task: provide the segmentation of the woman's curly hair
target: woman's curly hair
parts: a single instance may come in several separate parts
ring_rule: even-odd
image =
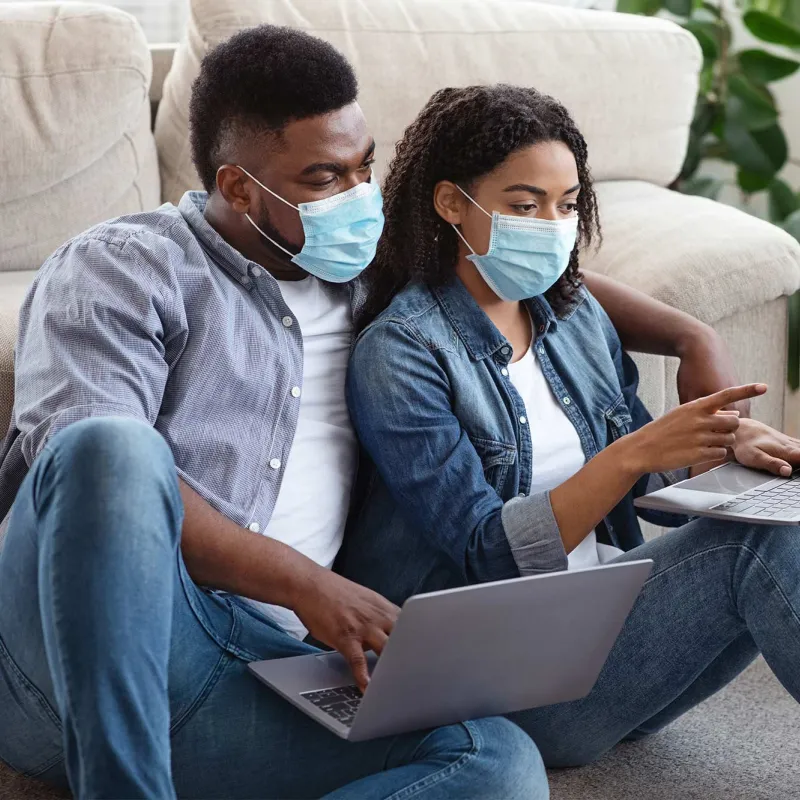
[[[565,274],[545,295],[557,314],[569,306],[582,278],[578,263],[578,251],[601,237],[596,198],[588,165],[586,142],[564,106],[554,99],[531,88],[499,84],[437,90],[399,142],[383,187],[385,224],[374,261],[365,273],[369,298],[359,324],[363,327],[376,317],[408,283],[418,281],[434,287],[448,283],[454,275],[458,257],[458,239],[451,226],[440,217],[433,206],[434,187],[441,180],[450,180],[469,192],[474,183],[504,162],[512,153],[541,142],[560,141],[567,145],[575,157],[581,188],[577,202],[578,239]]]

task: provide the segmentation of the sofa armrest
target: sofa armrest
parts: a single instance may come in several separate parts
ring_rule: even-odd
[[[642,182],[622,181],[597,184],[604,243],[598,252],[585,254],[583,265],[635,287],[711,325],[721,320],[791,294],[800,288],[800,244],[782,229],[737,209],[708,199],[684,195]]]

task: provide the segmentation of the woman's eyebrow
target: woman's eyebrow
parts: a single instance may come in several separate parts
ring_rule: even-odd
[[[540,187],[534,185],[524,184],[515,184],[505,188],[503,192],[525,191],[535,195],[546,197],[549,193]],[[581,187],[579,183],[573,187],[565,191],[562,196],[568,195],[577,192]]]

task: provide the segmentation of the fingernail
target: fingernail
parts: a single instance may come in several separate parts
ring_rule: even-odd
[[[792,471],[791,467],[787,466],[783,466],[780,470],[781,474],[787,476],[791,475]]]
[[[757,391],[762,392],[762,393],[767,391],[768,387],[766,384],[760,383],[755,385],[757,386],[756,387]]]

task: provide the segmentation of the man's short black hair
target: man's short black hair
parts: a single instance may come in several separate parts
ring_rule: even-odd
[[[217,170],[223,164],[228,143],[243,135],[279,134],[289,122],[338,110],[356,100],[358,87],[354,71],[343,55],[327,42],[292,28],[264,25],[241,31],[209,52],[202,62],[200,73],[193,85],[190,106],[190,134],[193,162],[205,188],[209,193],[214,190]]]

